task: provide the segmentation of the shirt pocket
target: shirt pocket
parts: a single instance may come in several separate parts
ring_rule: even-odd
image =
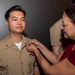
[[[7,65],[10,69],[13,65],[14,67],[19,61],[19,57],[18,53],[15,52],[10,50],[7,50],[6,53],[6,57]]]

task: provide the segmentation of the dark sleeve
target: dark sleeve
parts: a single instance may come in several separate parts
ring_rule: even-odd
[[[68,59],[75,67],[75,51],[74,51],[69,55]]]

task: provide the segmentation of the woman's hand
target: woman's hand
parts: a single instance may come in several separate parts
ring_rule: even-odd
[[[27,51],[34,53],[36,53],[34,52],[38,50],[36,45],[32,43],[29,42],[26,46]]]
[[[28,43],[30,44],[34,44],[39,50],[43,49],[43,51],[46,47],[39,41],[35,39],[31,39],[31,41],[30,39]]]

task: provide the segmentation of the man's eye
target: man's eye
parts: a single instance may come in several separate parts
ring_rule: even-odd
[[[24,21],[26,20],[21,20]]]
[[[22,19],[22,21],[25,21],[25,19]]]

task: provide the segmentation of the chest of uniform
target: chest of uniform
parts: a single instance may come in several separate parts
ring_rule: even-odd
[[[11,50],[11,48],[7,50],[6,51],[6,61],[7,61],[9,65],[11,65],[15,64],[19,62],[24,62],[22,63],[28,64],[28,62],[34,62],[34,56],[31,56],[31,53],[27,52],[28,51],[24,48],[22,51],[16,50],[13,48]]]

